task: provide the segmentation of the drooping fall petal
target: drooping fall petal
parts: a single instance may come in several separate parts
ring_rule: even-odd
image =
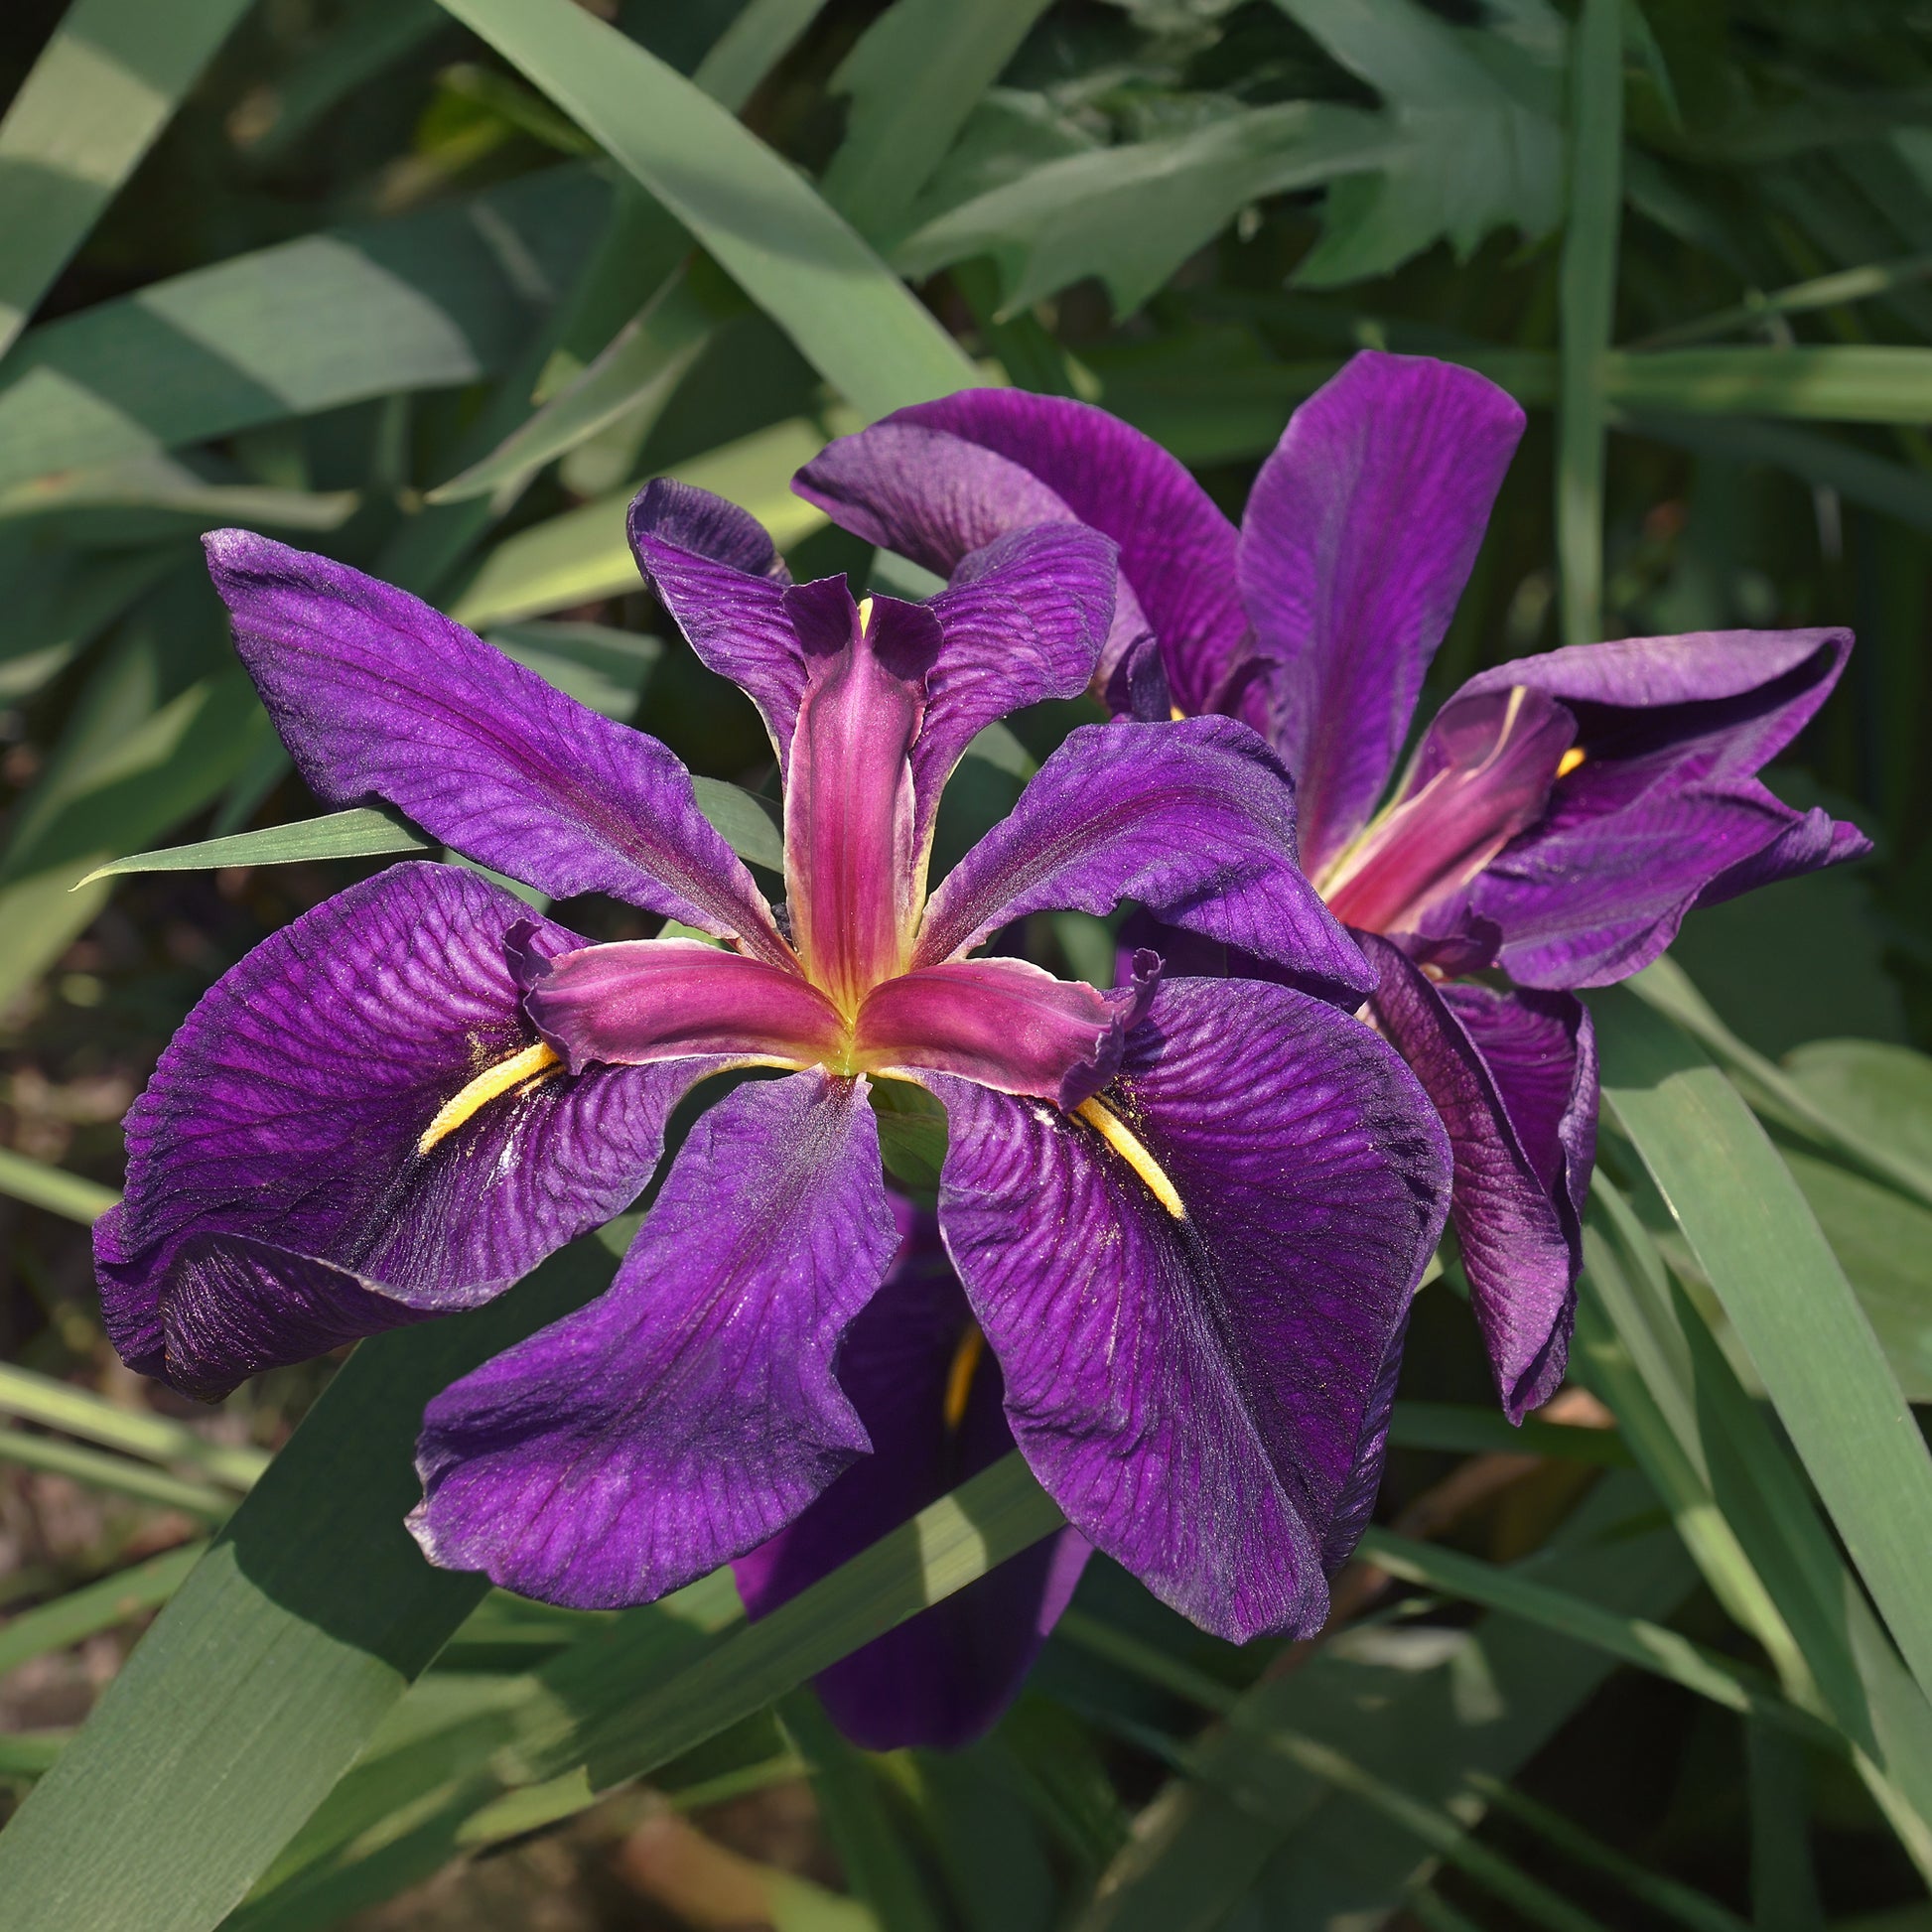
[[[1118,1080],[1077,1116],[943,1075],[926,1076],[949,1113],[939,1218],[968,1298],[1006,1376],[1008,1414],[1021,1449],[1071,1524],[1183,1613],[1230,1640],[1320,1626],[1339,1511],[1358,1506],[1355,1477],[1372,1440],[1393,1344],[1443,1222],[1449,1159],[1439,1123],[1407,1067],[1370,1030],[1297,991],[1252,982],[1167,981],[1131,1037]]]
[[[1498,991],[1473,983],[1436,985],[1391,944],[1364,934],[1361,942],[1383,977],[1371,1004],[1378,1025],[1415,1071],[1447,1128],[1453,1159],[1451,1214],[1475,1312],[1505,1411],[1513,1422],[1551,1398],[1564,1376],[1581,1263],[1581,1216],[1593,1158],[1597,1095],[1594,1045],[1587,1010],[1568,993]]]
[[[410,1524],[427,1555],[442,1567],[484,1571],[495,1583],[550,1601],[599,1608],[649,1601],[746,1552],[785,1526],[870,1444],[832,1370],[842,1335],[885,1276],[898,1238],[883,1185],[876,1126],[861,1082],[810,1071],[741,1086],[703,1116],[684,1145],[611,1289],[592,1304],[489,1361],[446,1390],[428,1407],[417,1458],[426,1493]]]
[[[392,868],[327,901],[262,942],[205,996],[171,1043],[129,1117],[126,1199],[97,1228],[96,1251],[110,1337],[131,1365],[212,1396],[267,1366],[296,1360],[420,1312],[459,1311],[491,1299],[555,1249],[625,1208],[654,1171],[669,1110],[718,1060],[571,1073],[558,1066],[522,1014],[513,952],[570,951],[582,942],[501,890],[459,868],[412,862]],[[446,1110],[494,1067],[514,1077],[455,1122]]]

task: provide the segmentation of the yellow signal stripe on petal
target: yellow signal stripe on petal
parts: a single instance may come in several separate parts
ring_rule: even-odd
[[[975,1322],[962,1336],[950,1364],[943,1404],[943,1422],[948,1435],[956,1433],[964,1421],[976,1371],[986,1349],[983,1332]]]
[[[1184,1205],[1173,1182],[1146,1147],[1097,1096],[1087,1100],[1072,1111],[1097,1131],[1110,1147],[1135,1173],[1171,1216],[1183,1222],[1188,1218]]]
[[[547,1043],[540,1041],[491,1066],[472,1080],[439,1110],[418,1141],[417,1154],[425,1155],[489,1102],[535,1076],[542,1076],[561,1063],[558,1055]]]

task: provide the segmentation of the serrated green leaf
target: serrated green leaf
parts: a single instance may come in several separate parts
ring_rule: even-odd
[[[1412,0],[1276,0],[1277,5],[1317,40],[1332,57],[1382,94],[1392,152],[1378,175],[1350,179],[1330,192],[1323,210],[1323,238],[1298,268],[1295,279],[1300,287],[1330,288],[1389,271],[1438,240],[1448,238],[1463,260],[1491,230],[1508,224],[1533,239],[1555,228],[1563,207],[1564,154],[1553,89],[1535,83],[1552,77],[1531,72],[1506,86],[1496,69],[1529,62],[1517,49],[1491,45],[1484,60],[1475,50],[1489,36],[1455,29]]]
[[[1019,312],[1088,275],[1103,279],[1121,316],[1139,308],[1188,256],[1213,237],[1245,205],[1265,195],[1306,188],[1388,163],[1398,146],[1381,120],[1353,109],[1322,103],[1293,102],[1236,113],[1190,132],[1057,159],[931,218],[893,249],[894,263],[908,275],[921,276],[982,253],[995,259],[1005,290],[1003,314]]]

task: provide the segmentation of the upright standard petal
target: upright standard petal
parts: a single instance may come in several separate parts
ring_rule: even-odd
[[[419,1313],[466,1309],[491,1299],[545,1256],[629,1205],[657,1165],[666,1115],[692,1083],[721,1062],[691,1057],[666,1066],[565,1071],[522,1015],[516,957],[575,948],[582,942],[478,876],[449,866],[401,864],[328,900],[264,941],[206,994],[171,1043],[126,1122],[129,1159],[125,1200],[98,1228],[96,1258],[110,1337],[129,1364],[210,1397],[265,1367],[298,1359]]]
[[[1239,547],[1239,585],[1268,668],[1275,715],[1271,737],[1298,781],[1304,856],[1312,874],[1328,865],[1366,821],[1392,772],[1430,661],[1442,640],[1478,549],[1491,507],[1524,426],[1523,411],[1504,391],[1469,370],[1429,358],[1362,352],[1296,412],[1258,478],[1245,512]]]
[[[1188,711],[1207,711],[1248,653],[1249,628],[1235,589],[1235,530],[1183,466],[1151,439],[1104,411],[1082,402],[1004,389],[980,389],[909,407],[853,436],[835,442],[800,471],[792,486],[845,527],[945,576],[964,556],[1020,525],[1077,519],[1119,544],[1124,588],[1099,667],[1102,685],[1139,637],[1156,633],[1175,699]]]
[[[782,597],[791,580],[766,531],[750,513],[711,492],[664,478],[647,483],[628,507],[627,532],[641,575],[705,665],[743,688],[759,710],[782,762],[786,759],[807,667]]]
[[[922,967],[969,950],[1002,925],[1036,909],[1069,908],[1104,914],[1124,899],[1138,900],[1157,918],[1260,957],[1354,1005],[1375,983],[1358,952],[1310,887],[1296,860],[1295,789],[1278,759],[1250,729],[1228,718],[1195,718],[1169,724],[1120,724],[1074,730],[1032,779],[1012,812],[943,879],[927,905],[913,962]]]
[[[915,763],[922,837],[947,774],[973,736],[988,723],[1041,699],[1075,696],[1087,686],[1108,631],[1116,588],[1115,550],[1106,538],[1064,517],[1039,527],[1008,526],[982,546],[947,560],[954,583],[923,608],[885,597],[869,601],[874,622],[922,608],[935,627],[916,646],[908,631],[894,654],[894,670],[919,683],[925,706]],[[820,660],[845,648],[854,609],[840,579],[789,590],[761,527],[737,507],[683,484],[661,480],[648,485],[631,506],[629,529],[640,567],[704,662],[746,688],[761,711],[787,775],[799,712]]]
[[[1414,1069],[1448,1130],[1453,1161],[1451,1213],[1477,1317],[1503,1408],[1513,1423],[1551,1398],[1563,1379],[1574,1316],[1581,1256],[1581,1216],[1593,1159],[1597,1096],[1594,1044],[1587,1010],[1569,994],[1515,990],[1498,992],[1474,983],[1437,985],[1388,942],[1363,934],[1362,945],[1382,975],[1371,1005],[1377,1025]]]
[[[409,1523],[428,1557],[446,1568],[483,1571],[499,1585],[548,1601],[593,1608],[647,1602],[752,1549],[787,1524],[870,1444],[832,1369],[842,1334],[882,1281],[897,1243],[864,1082],[811,1072],[741,1086],[698,1121],[612,1287],[602,1298],[459,1380],[428,1406],[417,1459],[426,1494]]]
[[[872,1441],[873,1451],[844,1472],[789,1528],[734,1565],[740,1591],[754,1619],[771,1611],[1013,1449],[999,1366],[987,1350],[941,1244],[934,1215],[895,1202],[903,1238],[893,1272],[848,1332],[839,1360],[839,1378]],[[845,1658],[814,1680],[829,1713],[845,1734],[868,1749],[958,1748],[984,1733],[1016,1696],[1029,1668],[1070,1597],[1091,1548],[1076,1532],[1064,1529]]]
[[[1549,988],[1609,984],[1639,970],[1666,949],[1689,909],[1772,879],[1857,857],[1869,848],[1855,828],[1785,806],[1757,779],[1756,771],[1794,738],[1834,687],[1852,645],[1848,631],[1824,629],[1783,632],[1719,632],[1575,646],[1497,666],[1469,681],[1454,703],[1523,688],[1559,703],[1576,718],[1576,737],[1542,818],[1506,845],[1468,887],[1468,909],[1500,932],[1499,964],[1520,984]]]
[[[383,798],[462,853],[559,897],[596,890],[726,937],[774,962],[788,956],[765,903],[744,866],[698,809],[688,772],[657,741],[600,717],[414,597],[340,564],[237,529],[206,538],[211,576],[232,617],[236,647],[297,765],[318,796],[337,806]]]
[[[1383,1393],[1392,1345],[1442,1227],[1450,1163],[1441,1127],[1409,1070],[1372,1031],[1295,990],[1253,982],[1165,982],[1129,1042],[1120,1078],[1075,1115],[937,1074],[926,1077],[950,1118],[938,1212],[962,1285],[1006,1376],[1008,1420],[1032,1466],[1075,1527],[1180,1611],[1227,1639],[1318,1629],[1327,1608],[1326,1574],[1345,1553],[1331,1534],[1343,1507],[1360,1508],[1356,1476]]]
[[[926,607],[939,621],[943,641],[926,679],[926,713],[912,759],[923,840],[947,777],[972,739],[982,728],[1024,707],[1047,699],[1076,697],[1088,686],[1107,635],[1117,584],[1115,547],[1108,539],[1082,526],[1068,524],[1019,529],[964,558],[950,586]]]

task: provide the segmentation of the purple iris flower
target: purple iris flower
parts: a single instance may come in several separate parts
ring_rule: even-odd
[[[595,1606],[643,1602],[768,1543],[747,1592],[773,1601],[1015,1439],[1076,1534],[998,1579],[993,1632],[952,1702],[906,1720],[929,1734],[965,1735],[1007,1696],[1092,1543],[1223,1636],[1312,1630],[1373,1496],[1404,1316],[1445,1215],[1449,1153],[1429,1102],[1397,1053],[1349,1015],[1374,978],[1296,864],[1291,781],[1250,728],[1226,717],[1081,728],[1046,760],[1006,820],[927,893],[927,857],[940,787],[974,734],[1014,708],[1086,688],[1112,622],[1115,546],[1067,520],[974,546],[930,604],[851,598],[842,579],[792,586],[760,526],[717,497],[659,482],[633,504],[629,529],[644,575],[703,660],[748,691],[768,725],[783,776],[785,906],[777,912],[697,807],[690,775],[662,745],[585,710],[417,600],[335,563],[233,530],[207,540],[240,653],[308,782],[331,805],[381,798],[470,858],[558,897],[599,891],[712,935],[592,944],[468,870],[401,864],[316,907],[253,950],[196,1007],[129,1116],[126,1200],[98,1226],[97,1263],[111,1338],[129,1363],[200,1396],[365,1333],[485,1303],[561,1244],[627,1207],[653,1174],[672,1107],[711,1074],[776,1068],[726,1088],[685,1139],[609,1292],[453,1384],[426,1411],[414,1533],[431,1560],[556,1602]],[[1152,954],[1110,993],[977,950],[1003,926],[1044,907],[1104,912],[1127,897],[1178,932],[1257,956],[1299,983],[1165,977]],[[936,1095],[949,1128],[936,1215],[957,1284],[888,1201],[871,1094],[899,1081]]]
[[[830,447],[801,473],[795,487],[855,532],[939,572],[1016,524],[1083,521],[1119,543],[1122,583],[1095,686],[1122,716],[1240,717],[1271,743],[1297,780],[1302,855],[1315,889],[1362,944],[1379,977],[1369,1010],[1432,1094],[1454,1149],[1452,1217],[1500,1397],[1513,1420],[1550,1397],[1563,1376],[1580,1261],[1580,1214],[1593,1157],[1598,1084],[1588,1015],[1572,990],[1619,981],[1659,956],[1693,907],[1865,852],[1854,827],[1783,805],[1755,775],[1800,731],[1832,689],[1852,645],[1845,629],[1715,632],[1568,647],[1481,671],[1444,704],[1397,773],[1426,671],[1465,581],[1524,419],[1511,397],[1475,373],[1433,359],[1363,352],[1297,411],[1259,476],[1238,531],[1173,456],[1094,406],[1013,391],[977,390],[907,409]]]

